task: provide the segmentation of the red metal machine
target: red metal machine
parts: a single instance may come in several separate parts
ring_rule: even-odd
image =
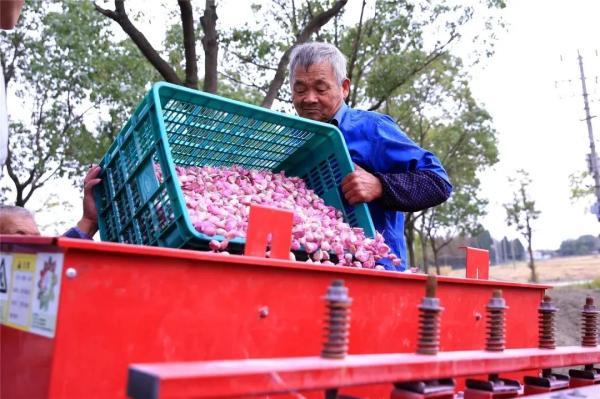
[[[440,321],[439,355],[414,355],[418,332],[418,307],[423,295],[426,276],[422,275],[315,265],[281,260],[58,238],[1,237],[2,264],[0,270],[13,279],[18,265],[21,291],[10,291],[1,296],[3,316],[1,327],[0,392],[2,398],[126,398],[129,367],[162,387],[161,398],[223,397],[282,394],[292,397],[323,397],[323,389],[336,388],[336,395],[377,398],[389,398],[393,382],[458,376],[456,389],[463,389],[462,377],[485,379],[488,373],[503,373],[502,377],[513,378],[536,374],[540,368],[600,363],[600,348],[517,349],[538,347],[538,307],[547,286],[472,279],[439,277],[437,295],[444,308]],[[343,280],[352,297],[349,356],[335,360],[314,357],[321,353],[324,309],[323,296],[332,280]],[[506,352],[499,353],[482,352],[486,338],[486,307],[494,289],[501,289],[506,303]],[[277,381],[285,381],[285,387],[272,388]]]

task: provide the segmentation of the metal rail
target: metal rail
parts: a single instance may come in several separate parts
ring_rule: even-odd
[[[129,367],[128,394],[133,399],[190,397],[199,398],[223,398],[247,395],[263,395],[363,385],[467,376],[600,363],[600,347],[578,347],[572,346],[553,349],[508,349],[503,352],[475,351],[463,351],[441,352],[434,356],[403,353],[391,354],[349,355],[344,360],[332,360],[319,357],[307,357],[171,363],[145,364],[134,364]]]

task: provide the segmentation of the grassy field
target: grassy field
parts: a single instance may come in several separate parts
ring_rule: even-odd
[[[539,282],[548,283],[561,283],[587,281],[600,279],[600,255],[593,255],[589,256],[565,257],[536,261],[536,271],[538,276]],[[497,280],[519,282],[527,282],[530,277],[530,270],[526,262],[515,262],[497,266],[490,267],[490,278]],[[464,269],[457,269],[449,272],[448,275],[458,277],[464,277],[465,273]]]

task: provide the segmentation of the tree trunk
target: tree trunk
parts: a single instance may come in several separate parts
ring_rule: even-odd
[[[405,213],[405,222],[404,231],[407,251],[409,258],[407,263],[407,267],[415,266],[414,241],[414,226],[413,213]]]
[[[423,268],[426,274],[429,272],[429,263],[427,249],[427,241],[425,235],[425,234],[422,230],[418,230],[418,233],[421,244],[421,252],[422,256]]]
[[[218,51],[218,35],[216,29],[216,25],[217,17],[215,0],[206,0],[206,4],[204,14],[200,19],[201,25],[205,34],[202,40],[205,56],[205,72],[203,90],[210,93],[216,93],[217,89],[218,75],[217,71]]]
[[[354,42],[351,56],[349,61],[348,72],[348,79],[352,81],[354,67],[357,59],[358,51],[361,38],[361,34],[363,25],[363,19],[364,11],[366,4],[366,0],[363,0],[361,11],[356,37]],[[350,93],[347,95],[350,96]]]
[[[529,259],[529,267],[531,271],[531,282],[537,283],[538,282],[533,255],[532,250],[531,244],[528,245]]]
[[[185,75],[186,73],[185,85],[196,90],[198,87],[197,60],[195,46],[196,48],[196,37],[195,37],[193,9],[189,0],[178,0],[179,5],[183,31],[183,39],[186,64]]]
[[[24,200],[23,193],[24,190],[20,187],[17,186],[16,191],[16,195],[15,206],[25,207],[25,205],[27,201]]]
[[[529,256],[529,267],[531,271],[531,282],[536,283],[538,282],[533,255],[532,246],[532,230],[530,226],[529,219],[529,218],[526,219],[527,231],[528,252]]]
[[[439,262],[439,249],[436,245],[434,237],[430,236],[430,246],[432,250],[433,259],[434,265],[436,269],[436,273],[439,275],[441,274]]]

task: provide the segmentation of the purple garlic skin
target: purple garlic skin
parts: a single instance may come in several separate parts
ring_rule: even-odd
[[[222,241],[211,239],[209,243],[210,249],[216,252],[225,253],[230,240],[237,238],[244,238],[248,225],[249,205],[254,204],[294,211],[291,250],[296,251],[303,249],[309,254],[307,262],[328,265],[334,265],[330,260],[330,255],[335,254],[338,259],[337,265],[378,270],[383,269],[375,261],[388,258],[395,265],[400,264],[400,259],[390,251],[381,234],[377,233],[374,239],[366,237],[362,228],[352,227],[345,223],[342,211],[327,205],[299,177],[287,177],[283,172],[275,173],[267,171],[247,170],[238,166],[227,167],[197,166],[185,167],[177,166],[176,170],[181,186],[185,202],[194,228],[199,232],[210,237],[219,236],[223,237]],[[159,182],[163,180],[159,165],[154,165]]]

